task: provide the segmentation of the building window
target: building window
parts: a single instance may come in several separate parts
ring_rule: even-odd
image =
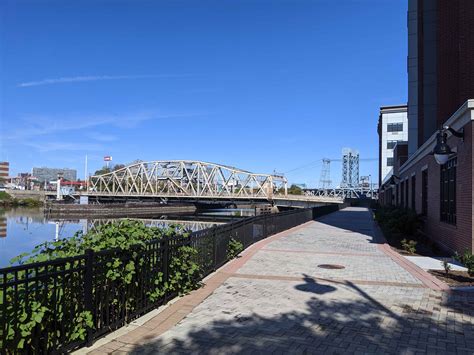
[[[387,126],[387,132],[399,132],[403,131],[403,123],[388,123]]]
[[[399,184],[397,184],[396,187],[396,192],[395,203],[398,207],[399,205]]]
[[[422,215],[425,216],[427,215],[428,199],[428,171],[427,169],[423,171],[422,172]]]
[[[408,208],[409,204],[409,182],[408,178],[405,182],[405,206],[403,207]]]
[[[456,174],[457,158],[451,159],[445,164],[440,167],[441,170],[440,175],[440,220],[444,222],[452,224],[456,224]]]
[[[404,190],[405,182],[401,182],[400,191],[400,206],[403,207],[405,206],[404,197]]]
[[[416,176],[412,176],[411,181],[411,209],[414,211],[416,211]]]
[[[388,157],[387,160],[387,166],[393,166],[394,164],[394,158],[392,157]]]
[[[387,149],[393,149],[396,144],[399,141],[395,140],[388,140],[387,143]]]

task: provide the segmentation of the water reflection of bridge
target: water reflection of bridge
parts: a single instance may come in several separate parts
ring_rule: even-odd
[[[195,231],[210,228],[216,225],[224,224],[224,222],[205,221],[193,220],[155,219],[149,219],[131,218],[131,220],[135,220],[143,222],[147,226],[149,227],[166,228],[171,225],[180,225],[192,231]],[[99,227],[117,222],[117,219],[96,219],[92,220],[84,220],[83,225],[83,232],[85,233],[89,231],[97,231]]]

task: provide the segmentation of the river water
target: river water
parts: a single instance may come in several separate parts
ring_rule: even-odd
[[[50,219],[45,217],[41,209],[23,208],[0,210],[0,268],[8,266],[12,258],[24,252],[29,252],[37,245],[46,241],[52,241],[73,236],[78,231],[86,232],[98,227],[101,224],[110,222],[119,218],[113,219],[109,218],[105,219],[90,219],[86,218],[73,220],[59,219]],[[209,228],[215,225],[226,223],[236,218],[254,215],[254,210],[237,209],[239,210],[226,209],[224,210],[209,210],[205,212],[191,215],[169,216],[157,216],[154,218],[132,218],[143,221],[146,225],[160,227],[165,227],[171,224],[179,224],[194,231]]]

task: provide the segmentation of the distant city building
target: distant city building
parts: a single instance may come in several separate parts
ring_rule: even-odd
[[[0,179],[5,180],[9,177],[9,162],[0,162]]]
[[[379,186],[381,186],[385,181],[391,177],[393,171],[394,161],[394,156],[393,152],[395,145],[399,142],[406,142],[408,139],[408,128],[407,105],[398,105],[394,106],[386,106],[380,107],[380,110],[377,130],[379,137]]]
[[[5,217],[0,217],[0,238],[5,238],[7,235],[7,221]]]
[[[69,169],[65,168],[62,169],[58,168],[49,168],[45,167],[37,168],[34,167],[32,170],[32,175],[37,178],[39,182],[43,183],[45,182],[56,181],[58,178],[58,174],[61,174],[63,179],[70,181],[77,181],[77,171],[73,169]]]

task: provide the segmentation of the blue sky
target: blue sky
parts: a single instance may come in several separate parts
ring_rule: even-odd
[[[318,185],[322,157],[339,158],[343,147],[359,149],[362,158],[377,158],[377,125],[379,106],[403,103],[407,100],[406,57],[407,53],[406,0],[289,0],[143,1],[139,0],[45,1],[2,0],[0,4],[0,81],[0,134],[1,138],[0,159],[10,161],[12,172],[30,171],[33,166],[69,167],[78,169],[79,176],[84,176],[84,156],[88,155],[90,173],[103,165],[103,155],[112,155],[115,163],[126,163],[135,160],[195,159],[231,165],[256,172],[288,172],[289,181]],[[377,161],[361,162],[361,175],[377,176]],[[332,163],[332,180],[340,181],[340,163]]]

